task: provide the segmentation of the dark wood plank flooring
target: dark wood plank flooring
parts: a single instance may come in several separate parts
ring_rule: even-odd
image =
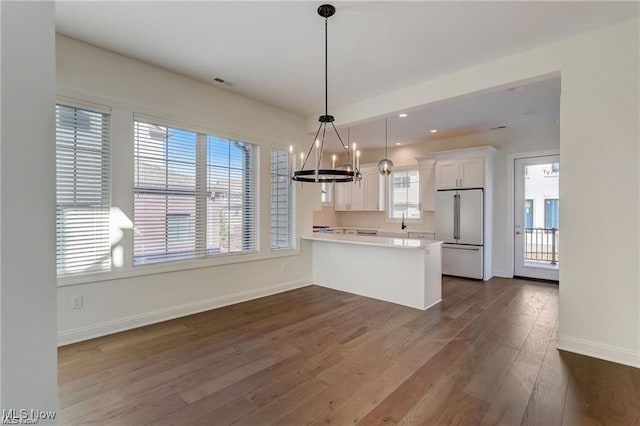
[[[315,286],[309,287],[59,348],[59,422],[64,425],[224,425],[390,424],[463,425],[477,424],[532,425],[640,425],[640,370],[557,350],[558,289],[556,285],[496,278],[484,283],[445,277],[442,304],[425,312]]]

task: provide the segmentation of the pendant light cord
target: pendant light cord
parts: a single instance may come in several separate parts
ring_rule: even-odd
[[[385,159],[388,158],[387,148],[388,144],[388,133],[387,122],[387,118],[385,118]]]
[[[328,18],[325,18],[325,115],[328,115],[328,34]]]

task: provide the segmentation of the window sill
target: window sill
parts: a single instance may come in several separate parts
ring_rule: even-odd
[[[184,271],[188,270],[205,268],[242,263],[280,258],[292,256],[301,254],[299,248],[294,249],[284,249],[271,252],[267,255],[259,253],[235,254],[204,258],[181,260],[144,265],[127,268],[112,269],[111,271],[82,275],[62,277],[57,279],[57,286],[62,287],[94,283],[143,276]]]

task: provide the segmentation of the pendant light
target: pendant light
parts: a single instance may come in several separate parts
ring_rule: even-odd
[[[317,13],[325,19],[325,113],[319,117],[320,126],[313,139],[310,147],[306,155],[302,154],[302,163],[300,169],[293,172],[292,177],[293,181],[322,183],[331,182],[357,182],[361,180],[362,176],[359,170],[359,166],[356,162],[356,156],[355,143],[351,153],[349,147],[344,144],[334,124],[334,117],[328,114],[328,93],[327,60],[328,56],[327,37],[328,18],[335,14],[335,7],[329,4],[325,4],[318,7]],[[320,168],[323,156],[325,136],[328,124],[332,125],[329,130],[333,129],[336,134],[339,142],[347,157],[347,161],[352,167],[345,169],[336,169],[334,164],[331,169],[324,169]],[[305,169],[306,166],[314,150],[316,155],[314,157],[315,163],[313,168]],[[317,139],[320,134],[321,139]]]
[[[394,166],[392,161],[388,159],[388,135],[387,122],[387,118],[385,118],[385,152],[384,159],[380,160],[378,164],[378,169],[381,175],[386,176],[391,174]]]

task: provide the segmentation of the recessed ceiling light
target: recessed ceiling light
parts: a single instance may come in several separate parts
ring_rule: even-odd
[[[439,131],[436,129],[432,129],[431,128],[430,133],[436,133]]]
[[[408,116],[408,114],[406,113],[403,113],[399,114],[399,116],[400,118],[404,118]]]
[[[396,142],[395,145],[398,146],[402,145],[402,142]]]

